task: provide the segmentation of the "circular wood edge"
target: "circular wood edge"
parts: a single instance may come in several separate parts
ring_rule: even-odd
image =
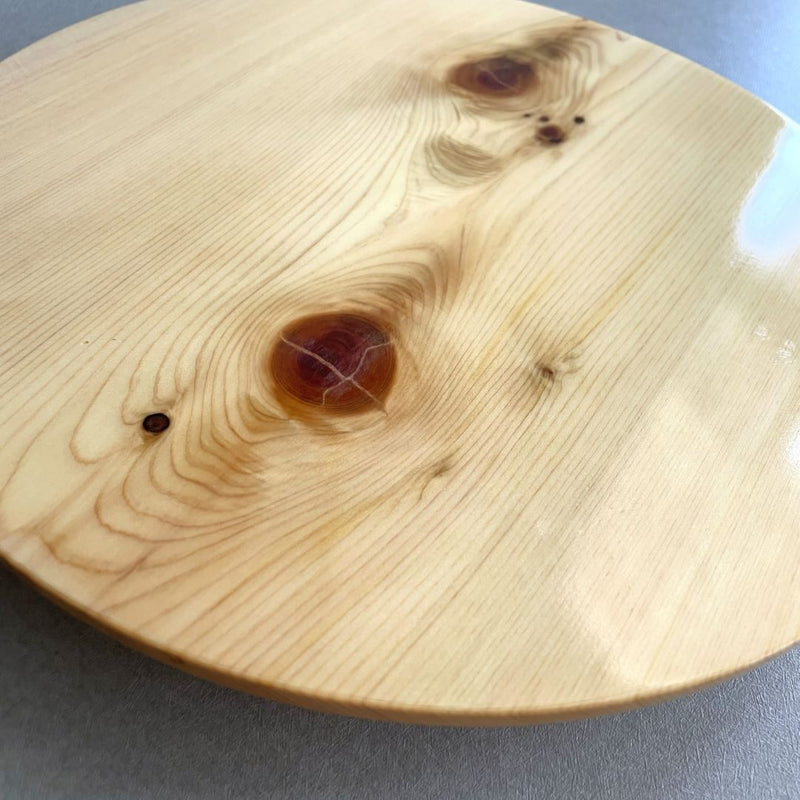
[[[780,656],[800,643],[800,639],[792,641],[750,662],[725,671],[704,676],[680,685],[660,687],[640,693],[569,705],[503,707],[482,709],[423,705],[405,705],[401,703],[348,696],[335,696],[252,679],[210,664],[191,659],[115,626],[85,607],[71,601],[56,589],[41,582],[20,564],[14,563],[5,553],[0,553],[0,562],[25,583],[64,611],[120,643],[164,664],[228,688],[276,701],[316,711],[381,721],[442,726],[466,726],[485,727],[552,723],[618,713],[645,707],[710,687],[751,670]]]
[[[127,19],[134,24],[162,13],[172,13],[177,4],[168,0],[134,0],[123,5],[97,13],[52,32],[31,43],[0,61],[0,90],[4,79],[13,80],[17,74],[31,72],[49,59],[58,61],[65,53],[64,45],[74,44],[78,40],[87,40],[105,34]],[[774,106],[732,80],[708,67],[693,60],[689,57],[618,27],[530,0],[512,0],[532,7],[544,9],[565,19],[585,20],[609,29],[663,52],[696,70],[700,70],[739,94],[793,126],[800,127],[800,121],[796,121]]]
[[[42,36],[0,60],[0,75],[5,67],[23,68],[26,72],[37,67],[39,62],[52,58],[58,60],[73,54],[64,46],[72,44],[79,40],[87,41],[106,34],[126,20],[134,24],[142,22],[149,17],[157,16],[161,13],[172,12],[177,4],[168,0],[128,0],[124,4],[105,10],[101,10]]]

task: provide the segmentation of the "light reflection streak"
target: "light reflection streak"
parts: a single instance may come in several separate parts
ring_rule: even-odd
[[[755,183],[742,208],[737,229],[738,246],[750,263],[754,261],[758,267],[770,271],[781,267],[784,261],[800,247],[800,127],[788,121],[786,126],[777,137],[772,157]]]

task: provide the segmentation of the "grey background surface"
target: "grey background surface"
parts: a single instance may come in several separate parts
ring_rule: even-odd
[[[660,705],[604,718],[532,727],[483,729],[423,727],[349,719],[303,710],[240,694],[180,673],[127,649],[60,611],[5,569],[0,569],[0,798],[99,800],[169,798],[397,798],[498,798],[557,798],[605,800],[800,798],[800,650],[793,651],[752,672],[696,694]],[[737,0],[550,0],[551,5],[601,21],[669,47],[731,78],[792,117],[800,120],[800,0],[765,0],[762,4]],[[112,0],[0,0],[0,58],[55,30],[122,3]]]

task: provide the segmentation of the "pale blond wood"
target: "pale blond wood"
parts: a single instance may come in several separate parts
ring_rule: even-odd
[[[800,340],[800,148],[797,128],[739,89],[654,45],[539,7],[513,2],[268,2],[150,2],[121,9],[54,36],[0,64],[1,261],[0,554],[62,604],[138,647],[203,675],[266,695],[362,715],[445,722],[508,722],[566,717],[631,705],[695,687],[756,663],[800,639],[800,384],[795,344]],[[397,376],[383,406],[344,416],[313,409],[297,415],[276,399],[269,355],[286,324],[303,315],[344,310],[386,320],[397,355]],[[504,54],[533,65],[535,81],[521,96],[481,97],[453,83],[458,65]],[[141,421],[155,411],[170,415],[171,428],[151,437]],[[540,142],[541,114],[564,132],[559,144]]]

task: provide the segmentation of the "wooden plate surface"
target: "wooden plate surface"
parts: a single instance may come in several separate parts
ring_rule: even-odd
[[[796,125],[716,75],[649,43],[542,7],[500,0],[362,2],[354,0],[195,2],[152,0],[103,15],[47,39],[0,64],[0,555],[56,600],[125,641],[186,669],[250,691],[330,710],[404,720],[487,723],[554,719],[620,708],[685,691],[751,666],[800,640],[800,136]]]

